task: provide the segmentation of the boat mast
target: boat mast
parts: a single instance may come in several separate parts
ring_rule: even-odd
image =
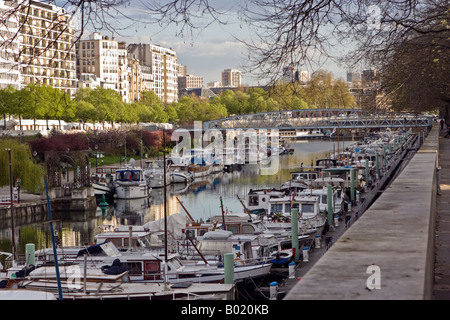
[[[165,252],[164,269],[164,284],[167,291],[168,285],[167,287],[168,279],[168,271],[167,267],[168,261],[168,252],[167,233],[168,233],[167,226],[167,200],[166,189],[167,185],[166,180],[166,156],[165,151],[166,153],[165,146],[166,148],[165,139],[165,128],[163,128],[163,153],[164,171],[163,169],[164,179],[163,189],[164,197],[164,248]]]
[[[165,251],[165,261],[167,265],[168,259],[168,254],[167,233],[167,205],[166,184],[166,178],[165,180],[166,174],[166,166],[164,165],[164,187],[163,186],[164,192],[164,225],[165,231],[164,235]],[[163,159],[165,165],[166,162],[165,145],[165,128],[163,128]]]
[[[185,211],[188,216],[192,222],[196,222],[195,221],[191,215],[190,215],[188,211],[183,204],[179,199],[180,198],[176,197],[177,200]]]

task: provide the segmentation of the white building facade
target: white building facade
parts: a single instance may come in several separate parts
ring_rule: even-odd
[[[9,14],[6,25],[1,24],[4,31],[3,36],[9,37],[16,32],[16,42],[9,48],[10,52],[15,52],[17,43],[19,54],[15,58],[15,63],[20,64],[20,87],[25,86],[30,83],[49,85],[73,95],[76,90],[75,53],[74,46],[75,36],[74,23],[69,14],[62,8],[55,5],[36,1],[26,1],[18,3],[17,1],[1,1],[2,13],[2,21],[5,17],[5,12]],[[10,53],[2,47],[1,52],[11,58]],[[14,71],[14,78],[18,72]],[[18,83],[13,80],[14,85]]]

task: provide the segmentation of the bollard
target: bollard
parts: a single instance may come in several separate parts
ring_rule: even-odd
[[[275,281],[275,282],[270,283],[270,300],[277,300],[278,290],[278,282]]]
[[[296,266],[295,262],[291,262],[289,265],[289,279],[294,279],[295,277],[295,266]]]
[[[321,235],[316,235],[315,238],[315,246],[316,248],[320,248],[321,244]]]
[[[31,243],[27,244],[26,245],[26,266],[31,265],[35,266],[35,244]]]
[[[331,227],[333,224],[333,203],[333,199],[332,186],[328,185],[330,186],[327,186],[327,217],[328,223]]]
[[[303,250],[303,262],[309,262],[309,254],[308,256],[309,247],[304,247]]]
[[[335,215],[334,220],[335,227],[338,227],[339,225],[339,215]]]
[[[227,253],[225,254],[224,255],[224,260],[225,280],[225,284],[233,284],[234,282],[234,255],[231,253]]]

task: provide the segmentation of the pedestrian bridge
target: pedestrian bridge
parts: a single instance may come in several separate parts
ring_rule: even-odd
[[[370,128],[393,128],[428,127],[432,125],[433,116],[408,113],[398,113],[382,111],[378,111],[375,113],[358,109],[302,109],[298,110],[289,110],[233,116],[203,123],[205,129],[271,129],[275,128],[288,130],[299,129],[316,129],[333,130],[334,128],[347,129]]]

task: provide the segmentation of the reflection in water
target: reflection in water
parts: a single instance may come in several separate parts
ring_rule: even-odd
[[[320,158],[326,158],[336,146],[332,141],[307,141],[290,144],[290,148],[295,150],[293,155],[284,155],[279,158],[279,169],[276,174],[268,175],[261,175],[260,165],[252,164],[245,165],[241,171],[211,175],[197,180],[189,186],[178,184],[168,186],[167,205],[168,214],[180,213],[185,214],[177,199],[181,201],[193,218],[207,220],[210,216],[220,214],[220,195],[223,200],[224,210],[231,212],[242,212],[243,208],[237,197],[237,194],[245,203],[249,189],[274,188],[280,188],[281,184],[290,179],[290,169],[294,169],[303,164],[308,165]],[[101,226],[106,225],[116,226],[123,225],[140,225],[150,221],[164,218],[163,189],[152,189],[150,198],[146,199],[126,200],[113,200],[107,208],[97,208],[94,218],[77,219],[78,221],[64,221],[58,220],[54,222],[54,227],[63,246],[78,246],[93,242],[97,233],[101,232]],[[35,230],[36,240],[41,247],[51,247],[50,229],[48,223],[41,223],[27,225],[27,229]],[[0,239],[4,239],[3,251],[7,251],[7,241],[11,239],[9,228],[0,229]],[[22,247],[31,238],[20,234],[18,229],[16,238]]]

